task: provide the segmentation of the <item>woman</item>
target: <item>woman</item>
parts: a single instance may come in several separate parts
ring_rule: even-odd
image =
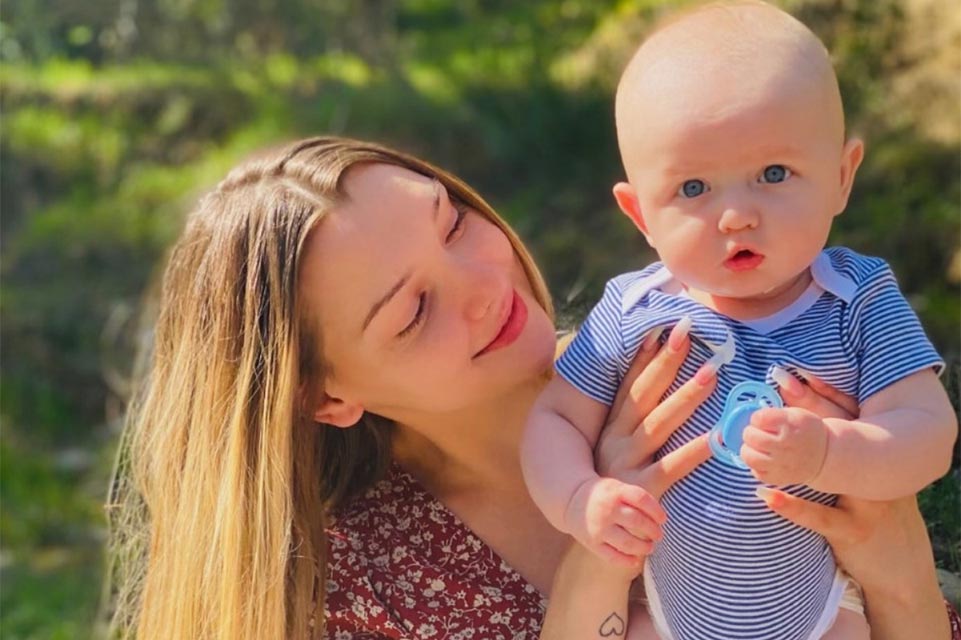
[[[114,528],[121,587],[114,623],[144,638],[319,638],[323,617],[331,637],[534,637],[545,622],[541,637],[572,637],[625,635],[629,586],[640,567],[613,569],[585,554],[547,524],[527,497],[517,453],[523,419],[550,370],[555,347],[547,289],[519,239],[471,189],[447,172],[383,147],[342,139],[314,137],[235,169],[190,217],[167,267],[148,382],[132,409],[114,490],[123,507]],[[665,349],[640,353],[637,377],[599,446],[597,464],[607,473],[629,477],[657,495],[708,455],[701,440],[648,467],[651,441],[631,438],[638,424],[665,438],[714,387],[690,384],[658,403],[689,347],[683,335],[673,335]],[[946,614],[931,607],[930,556],[910,557],[925,535],[905,526],[905,541],[883,555],[895,574],[876,580],[877,562],[854,566],[862,547],[843,543],[860,528],[881,540],[874,548],[898,543],[889,531],[854,510],[848,523],[821,524],[852,574],[866,586],[871,621],[879,634],[905,632],[906,614],[923,611],[910,626],[946,636]],[[631,637],[654,638],[639,611],[632,614]],[[886,585],[906,580],[911,589],[904,598]],[[795,401],[829,403],[806,389]],[[873,612],[875,603],[892,614],[885,620]],[[400,536],[412,543],[403,548],[391,543]],[[422,585],[427,569],[437,574]]]

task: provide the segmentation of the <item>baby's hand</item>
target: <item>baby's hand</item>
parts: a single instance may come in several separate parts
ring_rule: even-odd
[[[823,466],[827,451],[829,431],[823,419],[810,411],[798,408],[766,408],[753,413],[750,423],[743,431],[743,444],[740,455],[758,480],[775,485],[798,484],[811,484],[817,477]]]
[[[652,550],[654,542],[663,538],[661,526],[667,519],[666,514],[655,498],[640,487],[610,478],[597,477],[582,484],[575,493],[567,509],[566,516],[568,531],[583,545],[601,557],[623,567],[636,567]]]

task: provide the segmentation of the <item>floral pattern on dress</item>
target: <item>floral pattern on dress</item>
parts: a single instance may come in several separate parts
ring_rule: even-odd
[[[391,467],[386,478],[334,515],[333,523],[328,530],[329,542],[327,593],[325,609],[326,635],[333,640],[368,638],[451,640],[536,640],[546,609],[547,599],[502,559],[449,510],[395,463]]]
[[[961,640],[961,616],[955,608],[951,604],[946,601],[951,629],[951,640]]]

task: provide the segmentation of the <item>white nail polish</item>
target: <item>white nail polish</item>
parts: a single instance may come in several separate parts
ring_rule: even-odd
[[[683,316],[678,322],[671,331],[667,342],[669,350],[675,352],[679,351],[685,338],[689,335],[693,322],[690,316]]]
[[[658,326],[651,330],[645,338],[642,346],[642,350],[647,351],[653,349],[657,344],[660,337],[666,328],[663,326]]]
[[[791,380],[790,381],[791,375],[781,367],[774,365],[771,370],[771,377],[779,386],[786,387],[790,384]]]
[[[771,368],[771,377],[780,388],[786,391],[790,394],[797,395],[803,393],[803,388],[800,383],[791,373],[779,366],[776,365]]]

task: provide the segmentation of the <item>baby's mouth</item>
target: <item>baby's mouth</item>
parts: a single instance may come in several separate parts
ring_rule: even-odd
[[[764,256],[749,249],[740,249],[729,256],[724,263],[725,267],[734,271],[745,271],[757,268],[764,260]]]

